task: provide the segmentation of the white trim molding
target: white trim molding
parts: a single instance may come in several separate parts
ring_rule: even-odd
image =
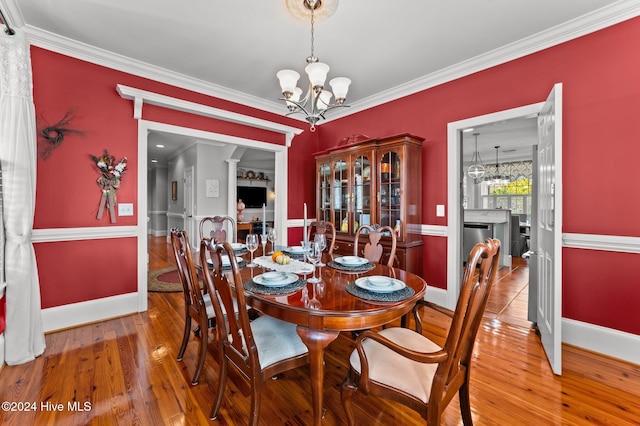
[[[565,233],[563,236],[563,247],[572,248],[587,249],[609,251],[632,253],[640,254],[640,237],[617,236],[611,235],[579,234]]]
[[[139,312],[138,307],[138,293],[128,293],[114,296],[48,308],[42,310],[42,316],[45,332],[49,332],[66,328],[73,327]]]
[[[575,346],[620,359],[640,365],[640,336],[625,332],[591,324],[565,318],[562,319],[562,329],[563,343],[571,344]]]
[[[107,227],[62,228],[36,229],[32,230],[32,243],[69,241],[116,238],[138,237],[138,226],[109,226]]]
[[[144,103],[163,107],[169,109],[217,119],[221,120],[245,125],[251,127],[264,129],[285,135],[286,142],[286,146],[290,148],[292,140],[295,136],[300,134],[305,130],[254,117],[204,105],[147,91],[118,84],[116,87],[117,91],[122,98],[134,101],[134,109],[133,118],[138,120],[142,119],[142,108]]]
[[[591,13],[483,54],[368,97],[351,104],[351,108],[343,108],[332,112],[325,122],[332,121],[436,86],[545,49],[633,18],[640,14],[640,4],[636,1],[619,1]],[[255,108],[282,116],[282,104],[254,96],[182,74],[118,54],[25,24],[17,5],[18,0],[6,0],[7,13],[16,27],[23,27],[32,45],[85,61],[182,88]],[[302,117],[292,116],[290,118],[304,121]]]

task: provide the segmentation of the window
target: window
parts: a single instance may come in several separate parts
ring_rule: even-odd
[[[527,214],[527,222],[530,222],[531,216],[531,204],[532,180],[528,177],[521,177],[516,180],[505,184],[492,184],[484,181],[481,185],[483,208],[488,209],[498,209],[496,208],[509,209],[514,214]]]

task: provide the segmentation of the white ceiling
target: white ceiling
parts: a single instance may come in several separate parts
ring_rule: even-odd
[[[286,0],[134,0],[0,0],[0,5],[12,26],[25,29],[34,43],[64,53],[72,52],[82,58],[99,58],[98,62],[115,64],[119,68],[273,112],[285,112],[279,101],[280,91],[275,74],[281,68],[292,68],[303,74],[305,59],[310,54],[310,21],[291,16],[285,5]],[[354,112],[532,52],[630,17],[624,14],[637,14],[639,0],[455,0],[432,2],[421,0],[342,0],[333,15],[315,25],[315,55],[332,67],[328,77],[347,76],[353,80],[347,100],[352,107],[333,112],[335,117]]]

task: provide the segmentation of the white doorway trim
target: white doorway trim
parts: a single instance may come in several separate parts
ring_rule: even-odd
[[[138,312],[146,311],[148,306],[147,286],[148,256],[147,229],[147,190],[148,186],[147,175],[147,162],[148,136],[151,131],[163,132],[214,141],[273,152],[275,159],[274,189],[276,194],[288,194],[288,150],[286,146],[205,131],[162,123],[138,119],[138,197],[137,201],[138,211],[137,215],[138,261]],[[287,222],[288,214],[286,197],[276,196],[274,203],[274,226],[282,230],[287,229]],[[286,232],[279,232],[279,244],[287,245]]]
[[[462,260],[461,237],[462,228],[461,175],[462,153],[460,136],[460,131],[467,128],[480,126],[494,122],[538,114],[541,110],[545,102],[538,103],[501,111],[448,123],[447,135],[448,155],[448,199],[449,213],[447,231],[448,242],[447,249],[447,277],[446,308],[455,309],[456,302],[458,297],[462,271]]]

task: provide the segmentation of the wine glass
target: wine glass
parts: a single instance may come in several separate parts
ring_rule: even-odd
[[[318,264],[319,268],[326,265],[322,262],[322,253],[326,248],[327,247],[326,240],[326,235],[324,234],[316,234],[314,238],[314,242],[318,243],[320,247],[321,255],[320,260]]]
[[[272,245],[272,249],[270,253],[269,251],[269,254],[273,254],[275,250],[275,242],[277,238],[277,232],[275,228],[274,227],[270,227],[272,228],[269,228],[267,236],[268,240],[270,241]]]
[[[258,266],[258,265],[253,262],[253,254],[256,249],[257,251],[258,245],[258,235],[256,234],[249,234],[246,238],[246,245],[251,254],[251,261],[247,266],[247,267],[252,268]]]
[[[312,283],[316,283],[322,280],[316,276],[316,266],[321,259],[322,255],[322,250],[319,244],[315,241],[310,243],[309,248],[307,252],[307,257],[309,262],[313,264],[313,274],[312,278],[308,279],[308,282]]]
[[[261,234],[260,237],[260,242],[262,246],[262,255],[266,256],[267,234]]]

